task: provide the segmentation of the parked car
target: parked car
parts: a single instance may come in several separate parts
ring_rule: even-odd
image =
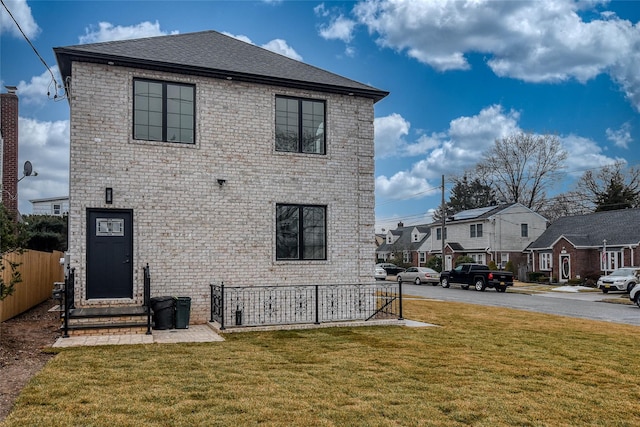
[[[396,266],[395,264],[389,263],[380,263],[375,265],[377,266],[375,267],[381,267],[386,271],[388,275],[394,275],[394,276],[401,272],[405,271],[405,269],[401,267]]]
[[[637,285],[632,288],[629,295],[630,300],[634,302],[640,309],[640,285]]]
[[[463,289],[468,289],[471,285],[478,291],[483,291],[487,288],[494,288],[499,292],[506,292],[508,286],[513,286],[513,273],[508,271],[491,271],[488,266],[482,264],[468,263],[464,263],[459,265],[455,268],[449,271],[443,271],[440,276],[440,280],[442,288],[447,288],[453,283],[459,283]]]
[[[385,280],[387,276],[387,273],[385,269],[381,267],[376,266],[375,269],[374,274],[374,278],[377,280]]]
[[[602,290],[603,293],[606,293],[610,290],[615,290],[627,292],[631,292],[632,288],[640,281],[640,267],[623,267],[615,270],[609,274],[599,278],[597,282],[597,288]]]
[[[421,285],[423,283],[430,283],[434,286],[438,284],[440,280],[440,273],[432,269],[424,267],[411,267],[397,275],[397,279],[398,283],[408,282],[412,282],[417,285]]]

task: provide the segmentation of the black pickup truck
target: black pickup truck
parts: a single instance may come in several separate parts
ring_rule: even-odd
[[[447,288],[453,283],[460,284],[463,289],[468,289],[471,285],[478,291],[484,291],[487,287],[494,288],[499,292],[505,292],[508,286],[513,286],[513,274],[508,271],[491,271],[488,266],[480,264],[464,263],[449,271],[440,273],[440,283],[442,287]]]

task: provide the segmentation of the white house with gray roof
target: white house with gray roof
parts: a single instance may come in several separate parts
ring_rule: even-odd
[[[137,306],[143,302],[143,267],[149,264],[152,278],[151,294],[191,297],[191,323],[203,323],[210,319],[210,284],[241,285],[293,285],[373,282],[374,253],[374,104],[389,93],[280,55],[213,31],[54,48],[67,93],[71,111],[69,239],[70,266],[75,269],[75,307]]]
[[[550,278],[563,282],[573,279],[583,279],[587,276],[610,272],[616,268],[624,266],[640,266],[640,209],[625,209],[620,210],[597,212],[591,214],[563,217],[553,222],[543,234],[526,248],[532,271],[541,272]]]

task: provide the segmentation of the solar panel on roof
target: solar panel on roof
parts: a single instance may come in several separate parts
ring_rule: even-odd
[[[470,219],[475,218],[495,208],[495,206],[491,206],[489,207],[479,208],[463,211],[453,215],[453,219],[455,220]]]

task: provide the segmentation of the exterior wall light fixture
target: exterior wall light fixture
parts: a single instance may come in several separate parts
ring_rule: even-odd
[[[112,204],[113,202],[113,190],[111,187],[107,187],[106,189],[105,187],[105,203],[108,204]]]

